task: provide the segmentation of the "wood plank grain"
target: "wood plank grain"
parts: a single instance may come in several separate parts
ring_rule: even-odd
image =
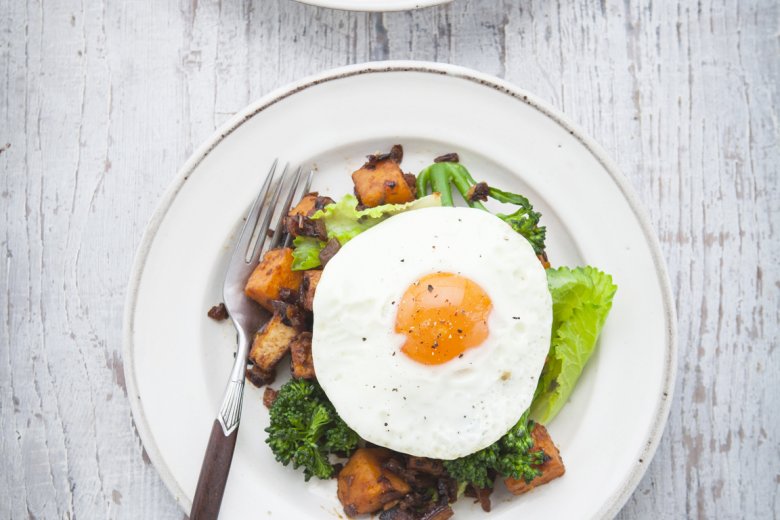
[[[327,10],[283,0],[144,2],[0,0],[0,200],[2,255],[0,289],[0,518],[179,518],[183,515],[150,465],[133,427],[122,371],[121,326],[126,280],[145,223],[180,164],[216,127],[249,102],[287,82],[335,66],[380,59],[417,59],[450,62],[500,76],[533,92],[560,109],[605,147],[635,188],[659,234],[679,309],[680,373],[668,427],[657,455],[619,518],[771,518],[779,515],[780,409],[776,384],[779,379],[780,245],[776,235],[780,202],[780,38],[780,7],[772,0],[709,0],[673,2],[642,0],[457,0],[445,6],[403,13],[367,14]]]

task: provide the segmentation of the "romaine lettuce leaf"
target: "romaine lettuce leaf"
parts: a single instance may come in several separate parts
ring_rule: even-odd
[[[292,270],[305,270],[315,268],[320,265],[319,254],[324,247],[326,243],[314,237],[297,236],[293,241],[293,257]]]
[[[570,396],[583,369],[593,353],[597,340],[611,307],[617,286],[613,284],[611,276],[589,266],[571,269],[566,267],[547,270],[548,284],[553,299],[553,319],[551,345],[536,391],[531,407],[531,418],[541,423],[547,423],[555,417]]]
[[[345,195],[340,201],[331,204],[313,214],[310,218],[315,220],[321,219],[325,224],[328,239],[336,238],[342,245],[364,231],[376,225],[391,216],[405,211],[430,207],[441,206],[440,194],[436,193],[405,204],[388,204],[360,210],[357,209],[358,201],[354,195]],[[320,265],[319,253],[326,243],[315,238],[307,237],[296,237],[293,243],[295,248],[293,252],[294,261],[292,266],[292,270],[304,270],[314,268]]]

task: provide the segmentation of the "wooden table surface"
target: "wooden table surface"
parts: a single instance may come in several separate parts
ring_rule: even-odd
[[[777,229],[780,224],[780,8],[775,0],[624,1],[602,0],[457,0],[443,7],[391,14],[348,13],[310,7],[287,0],[72,1],[0,0],[0,214],[0,312],[0,518],[182,518],[182,514],[153,469],[135,431],[126,393],[121,352],[122,314],[129,269],[146,222],[181,163],[215,128],[249,102],[290,81],[331,67],[372,60],[411,59],[449,62],[497,75],[533,92],[563,112],[603,145],[635,188],[657,230],[668,266],[679,315],[679,373],[669,422],[656,457],[619,518],[770,518],[780,516],[780,399],[779,327],[780,257]]]

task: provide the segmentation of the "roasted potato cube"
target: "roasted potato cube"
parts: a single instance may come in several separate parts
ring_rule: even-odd
[[[383,448],[359,448],[351,457],[338,476],[338,497],[344,508],[345,513],[351,517],[361,514],[376,512],[386,504],[407,494],[410,490],[409,484],[395,474],[383,467],[383,463],[392,457],[392,452]]]
[[[308,270],[303,273],[303,277],[301,285],[300,302],[304,309],[308,311],[312,311],[313,301],[317,285],[322,274],[322,270]]]
[[[300,331],[292,326],[284,324],[282,316],[275,314],[255,336],[252,346],[250,350],[249,357],[256,367],[264,371],[271,371],[289,350],[291,342],[298,334]]]
[[[291,365],[292,373],[293,377],[300,379],[315,379],[315,374],[311,348],[312,336],[310,332],[302,332],[294,339],[290,345],[291,356],[292,360]]]
[[[361,204],[367,207],[372,207],[384,204],[409,202],[415,200],[415,192],[413,186],[407,180],[398,163],[388,158],[377,161],[370,161],[352,174],[352,179],[355,186],[355,193]]]
[[[300,215],[306,217],[310,216],[317,211],[316,205],[318,197],[318,192],[312,192],[303,196],[296,206],[287,213],[291,217]]]
[[[324,196],[319,196],[318,192],[313,192],[306,194],[294,208],[287,213],[291,217],[300,215],[306,217],[313,215],[317,211],[334,202],[332,198]]]
[[[281,248],[268,251],[252,273],[245,287],[245,294],[268,310],[273,311],[271,301],[279,299],[281,289],[286,288],[292,291],[298,291],[302,278],[302,272],[292,270],[293,257],[291,248]]]
[[[545,427],[537,423],[531,432],[534,442],[534,449],[542,449],[549,458],[547,462],[537,467],[541,471],[541,475],[535,478],[530,482],[526,483],[523,479],[506,478],[504,481],[507,488],[512,494],[519,495],[525,493],[536,487],[547,483],[556,478],[561,477],[565,472],[565,468],[559,450],[554,444]]]

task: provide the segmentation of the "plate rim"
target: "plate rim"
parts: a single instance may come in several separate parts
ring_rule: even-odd
[[[134,426],[142,442],[142,446],[169,491],[185,512],[189,512],[190,502],[168,467],[149,429],[136,382],[133,341],[135,312],[140,281],[143,277],[146,260],[158,231],[176,197],[190,175],[209,154],[229,135],[254,116],[271,106],[305,89],[327,82],[365,74],[404,72],[416,72],[440,75],[471,81],[510,96],[541,112],[565,129],[585,147],[611,176],[637,218],[649,248],[660,287],[666,324],[666,333],[663,384],[655,406],[654,416],[639,459],[633,463],[633,468],[617,490],[602,506],[597,514],[601,518],[613,518],[626,503],[644,475],[654,456],[663,434],[673,401],[677,370],[677,317],[671,285],[658,238],[646,211],[629,183],[603,149],[581,129],[569,120],[559,111],[527,91],[502,79],[461,66],[423,61],[401,60],[397,61],[369,62],[330,69],[301,79],[276,89],[248,105],[223,124],[189,156],[167,188],[146,225],[133,262],[124,306],[122,352],[126,385]]]
[[[365,2],[359,6],[351,7],[348,1],[342,0],[297,0],[298,2],[312,6],[345,11],[366,12],[393,12],[419,9],[429,7],[446,4],[454,0],[383,0],[371,3]]]

